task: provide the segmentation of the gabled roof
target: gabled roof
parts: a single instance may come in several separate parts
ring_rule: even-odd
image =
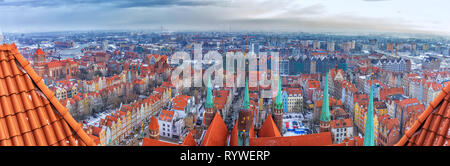
[[[45,84],[43,80],[32,68],[30,64],[19,52],[14,44],[9,45],[0,45],[0,105],[0,145],[12,145],[16,146],[24,145],[29,146],[68,145],[72,146],[83,145],[95,145],[91,137],[86,134],[81,125],[75,121],[68,111],[58,100]]]
[[[221,116],[217,113],[216,112],[215,116],[211,122],[211,123],[207,130],[206,134],[205,134],[203,139],[202,146],[223,146],[227,145],[228,131],[228,129]]]
[[[448,146],[450,137],[449,133],[450,113],[450,105],[448,104],[450,101],[450,84],[448,84],[438,95],[418,118],[411,127],[400,140],[395,146],[406,146],[404,145],[413,146]]]
[[[331,133],[329,132],[321,132],[321,133],[305,135],[294,136],[280,137],[266,137],[250,138],[249,142],[250,146],[324,146],[331,145],[332,143]]]
[[[272,118],[271,114],[269,114],[265,120],[258,133],[258,137],[281,137],[280,131],[278,129]]]
[[[187,136],[184,138],[183,145],[190,146],[197,146],[197,144],[194,139],[194,138],[191,133],[190,131]]]

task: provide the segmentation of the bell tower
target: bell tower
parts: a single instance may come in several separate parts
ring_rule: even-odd
[[[249,99],[248,80],[246,80],[244,99],[241,110],[239,111],[238,124],[238,145],[241,146],[249,146],[249,144],[250,130],[253,124],[253,120],[252,113],[250,110]]]
[[[281,95],[281,77],[278,77],[278,81],[277,94],[276,99],[273,106],[273,113],[274,121],[276,125],[280,132],[281,131],[282,131],[283,113],[283,104]]]

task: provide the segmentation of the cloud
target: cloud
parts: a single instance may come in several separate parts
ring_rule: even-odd
[[[227,3],[227,0],[211,0],[207,1],[195,0],[130,0],[72,0],[0,0],[0,6],[11,6],[42,7],[55,7],[75,5],[86,5],[103,6],[119,8],[142,7],[154,7],[175,6],[203,6],[222,5]]]
[[[376,2],[387,1],[391,1],[389,0],[364,0],[362,1],[372,2]]]
[[[170,30],[192,30],[196,31],[209,30],[224,30],[247,31],[289,31],[342,32],[346,31],[353,32],[400,32],[423,33],[448,31],[445,26],[449,22],[435,17],[427,22],[426,18],[433,18],[423,16],[425,21],[419,20],[414,9],[409,6],[402,10],[396,8],[404,6],[379,3],[367,3],[363,0],[347,0],[353,3],[342,4],[336,0],[319,0],[315,1],[301,0],[296,1],[290,0],[217,0],[208,1],[192,0],[156,0],[150,1],[136,0],[132,1],[118,0],[96,0],[92,1],[84,0],[42,0],[38,1],[28,0],[0,0],[0,9],[3,19],[0,25],[6,31],[22,32],[37,31],[97,30],[108,30],[127,29],[134,30],[159,29],[161,25]],[[395,9],[395,14],[389,13],[391,9]],[[388,2],[402,3],[393,0]],[[414,4],[414,2],[404,4],[407,5]],[[401,15],[396,13],[402,11]],[[435,13],[440,13],[438,9]]]

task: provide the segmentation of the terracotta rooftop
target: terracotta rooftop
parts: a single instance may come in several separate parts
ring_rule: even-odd
[[[258,133],[258,137],[279,137],[281,136],[280,132],[275,124],[271,115],[270,113],[265,120]]]
[[[37,48],[34,54],[35,55],[45,55],[45,54],[42,49],[38,48],[38,50]]]
[[[250,146],[322,146],[331,145],[332,143],[331,133],[329,132],[323,132],[321,133],[295,136],[277,137],[268,137],[250,138]]]
[[[187,136],[184,138],[183,145],[192,146],[197,146],[197,144],[194,139],[194,138],[191,133],[190,131]]]
[[[228,129],[221,116],[217,113],[216,114],[207,130],[206,134],[205,134],[203,139],[202,146],[223,146],[227,145],[228,131]]]
[[[448,146],[450,137],[449,127],[450,119],[450,105],[448,104],[450,100],[450,84],[447,84],[439,94],[429,105],[425,110],[418,118],[411,127],[400,140],[395,146],[406,146],[404,145],[413,146]]]
[[[24,145],[29,146],[68,145],[72,146],[83,145],[95,145],[91,137],[86,134],[81,125],[75,121],[68,111],[58,100],[45,84],[43,80],[32,68],[30,64],[19,52],[14,44],[9,45],[0,45],[0,101],[1,105],[0,110],[0,145],[10,145],[19,146]]]
[[[155,116],[152,116],[150,120],[149,126],[149,130],[159,131],[157,130],[159,130],[159,126],[158,121]]]
[[[144,137],[143,139],[142,146],[180,146],[182,145],[166,142],[165,142],[153,139]]]
[[[320,82],[316,80],[308,80],[308,88],[312,88],[311,89],[313,88],[320,89]]]
[[[400,88],[388,88],[384,89],[384,88],[380,90],[380,100],[386,100],[386,96],[397,94],[404,94],[404,93],[403,89],[399,87]]]
[[[344,140],[342,143],[329,145],[330,146],[363,146],[364,139],[360,137],[355,137],[351,140],[347,138],[345,139]]]
[[[89,134],[89,137],[93,140],[95,145],[96,145],[100,144],[100,140],[99,137],[92,135]]]
[[[162,110],[159,116],[159,120],[165,121],[169,122],[172,121],[172,120],[174,116],[174,111],[164,110]]]
[[[338,106],[342,105],[342,101],[340,100],[338,100],[332,97],[329,97],[329,102],[330,106]],[[322,100],[318,100],[316,103],[316,107],[321,108],[322,106],[323,101]]]
[[[337,120],[331,120],[330,123],[331,128],[337,128],[352,127],[353,125],[353,123],[351,119],[339,119]]]

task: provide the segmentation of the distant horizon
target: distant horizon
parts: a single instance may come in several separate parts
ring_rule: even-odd
[[[419,0],[312,0],[279,0],[275,1],[261,0],[248,0],[244,1],[228,0],[154,0],[150,1],[138,0],[131,1],[121,0],[80,0],[75,2],[67,0],[0,0],[0,11],[2,11],[2,22],[0,22],[0,33],[23,33],[69,31],[123,30],[135,31],[144,30],[156,30],[162,27],[176,32],[189,31],[196,31],[241,32],[245,31],[256,32],[289,32],[355,34],[375,34],[394,33],[443,36],[450,37],[450,21],[448,17],[450,13],[445,7],[450,5],[450,1],[438,0],[423,1]]]
[[[170,30],[162,31],[155,28],[153,29],[104,29],[82,30],[61,30],[43,31],[21,32],[3,32],[3,34],[31,34],[62,33],[66,33],[64,32],[73,33],[78,33],[101,32],[132,32],[155,33],[214,33],[263,33],[286,34],[302,34],[321,35],[344,36],[370,36],[402,38],[415,38],[419,39],[430,38],[442,38],[446,40],[450,40],[450,35],[435,34],[423,33],[413,33],[403,32],[405,33],[397,32],[319,32],[297,31],[253,31],[249,30],[245,31],[241,30],[242,31],[228,31],[224,30],[220,31],[216,30],[186,30],[172,31]]]

